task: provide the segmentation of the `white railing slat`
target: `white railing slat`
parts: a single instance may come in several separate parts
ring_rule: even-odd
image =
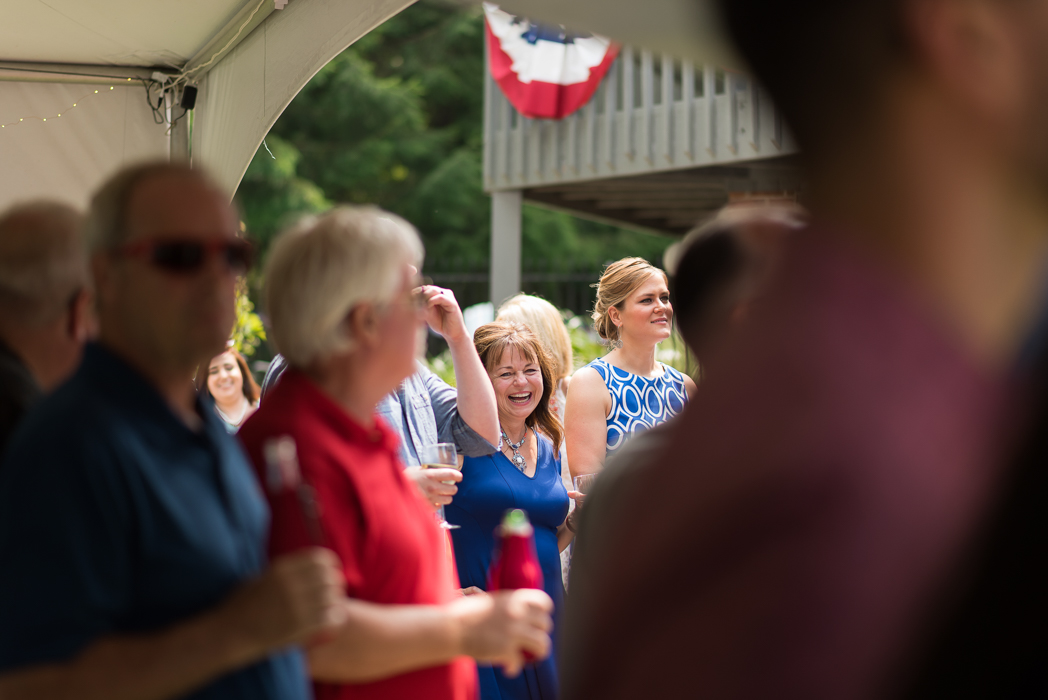
[[[685,141],[684,154],[687,159],[694,161],[695,155],[694,105],[695,101],[694,88],[694,65],[692,61],[686,60],[682,62],[682,102],[684,109]]]
[[[758,85],[741,75],[720,72],[712,65],[697,66],[691,61],[677,61],[670,55],[639,51],[625,45],[591,100],[578,111],[559,121],[523,118],[511,105],[489,73],[485,76],[483,176],[487,190],[509,189],[675,169],[730,162],[792,152],[796,149],[784,127],[780,113]],[[723,92],[717,93],[718,76],[723,76]],[[750,147],[740,149],[740,140]]]
[[[706,150],[711,159],[716,159],[717,155],[716,105],[716,72],[713,66],[706,65],[704,69],[704,98],[706,105],[706,114],[707,118],[706,127]]]
[[[634,81],[635,75],[634,53],[632,47],[626,46],[623,52],[622,67],[623,80],[622,85],[622,100],[623,104],[622,115],[623,129],[625,136],[625,155],[630,160],[634,160],[636,153],[633,126],[634,119],[635,91]],[[613,163],[615,159],[613,155],[609,154]]]
[[[617,95],[619,84],[619,73],[623,71],[622,66],[626,63],[623,56],[612,65],[605,83],[606,92],[605,97],[604,131],[602,160],[606,163],[608,171],[614,171],[615,167],[614,155],[616,142],[614,136],[616,125]],[[624,105],[627,100],[623,99]]]
[[[675,73],[674,58],[664,53],[661,58],[662,82],[662,98],[660,108],[662,112],[662,154],[665,162],[671,165],[674,161],[674,148],[675,142],[673,129],[674,125],[675,99]]]
[[[642,112],[640,127],[640,141],[645,162],[650,166],[654,166],[653,141],[653,121],[652,116],[654,108],[654,64],[652,51],[641,51],[641,90]]]

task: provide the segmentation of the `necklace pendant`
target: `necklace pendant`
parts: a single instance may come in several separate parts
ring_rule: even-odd
[[[519,470],[524,471],[526,468],[526,463],[523,457],[518,453],[514,454],[513,461],[515,465]]]

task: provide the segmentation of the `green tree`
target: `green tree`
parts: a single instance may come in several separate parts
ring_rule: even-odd
[[[264,326],[260,317],[254,310],[254,305],[249,296],[246,279],[237,284],[236,295],[236,320],[232,334],[233,346],[242,354],[249,357],[253,355],[259,347],[267,338]]]
[[[426,273],[486,271],[490,252],[490,199],[482,190],[483,49],[484,35],[482,11],[476,7],[452,7],[427,0],[416,3],[366,35],[323,68],[286,109],[251,162],[238,194],[249,229],[264,254],[273,236],[295,216],[322,211],[335,203],[372,203],[404,216],[419,229],[427,250]],[[532,206],[525,206],[522,238],[524,271],[579,273],[595,278],[606,261],[637,254],[658,264],[670,239],[631,231]],[[486,300],[486,283],[450,284],[463,301]],[[555,287],[536,283],[527,290],[542,292],[555,301]]]

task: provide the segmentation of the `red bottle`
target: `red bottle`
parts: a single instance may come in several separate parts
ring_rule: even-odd
[[[537,554],[533,529],[525,511],[518,509],[506,511],[501,525],[496,532],[497,544],[493,559],[488,572],[488,592],[525,588],[543,589],[543,577]],[[533,660],[534,656],[529,653],[525,653],[526,660]]]

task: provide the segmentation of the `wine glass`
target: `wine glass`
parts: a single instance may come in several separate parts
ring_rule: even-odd
[[[422,468],[446,468],[461,471],[458,462],[457,449],[454,443],[438,443],[422,446],[419,456]],[[445,518],[444,507],[440,505],[439,512],[439,518],[440,526],[445,529],[456,529],[460,526],[448,523]],[[452,484],[456,483],[450,481],[443,483]]]

